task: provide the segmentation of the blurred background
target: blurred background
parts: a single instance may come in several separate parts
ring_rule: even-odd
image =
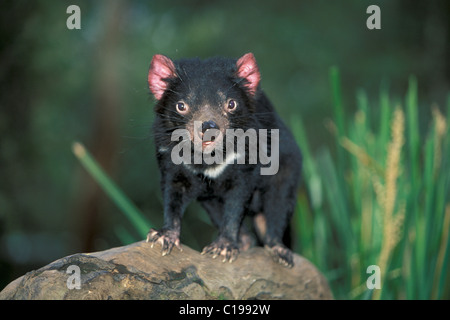
[[[101,166],[155,227],[162,225],[162,203],[151,131],[154,100],[148,91],[147,74],[152,55],[159,53],[172,58],[222,56],[239,57],[248,52],[254,52],[262,75],[261,85],[283,118],[292,126],[291,117],[298,115],[303,120],[305,136],[312,155],[327,147],[333,159],[337,156],[336,138],[326,127],[327,121],[334,118],[329,72],[332,66],[339,67],[343,116],[351,120],[358,108],[356,92],[363,88],[368,101],[379,102],[380,90],[389,93],[392,101],[402,101],[408,89],[410,76],[414,74],[418,84],[418,134],[425,135],[432,120],[431,104],[445,113],[450,85],[450,1],[417,1],[398,0],[380,1],[205,1],[22,1],[2,0],[0,4],[0,289],[19,276],[69,254],[102,250],[142,239],[126,218],[86,172],[72,153],[72,142],[78,141],[84,144]],[[192,204],[183,221],[182,242],[199,250],[211,241],[215,233],[199,206]],[[375,3],[381,8],[381,30],[368,30],[366,8]],[[81,30],[68,30],[66,9],[73,3],[81,8]],[[313,260],[335,286],[332,272]],[[380,114],[380,105],[369,103],[371,115]],[[353,298],[349,291],[334,293],[339,298]],[[309,251],[300,244],[294,247],[301,254]],[[446,204],[449,198],[447,182],[444,194]]]

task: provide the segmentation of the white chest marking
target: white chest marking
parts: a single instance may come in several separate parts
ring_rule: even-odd
[[[240,156],[239,154],[233,152],[233,153],[228,155],[223,163],[222,163],[210,168],[208,168],[202,173],[206,176],[212,179],[214,179],[221,175],[228,165],[234,163],[234,161],[241,157]]]

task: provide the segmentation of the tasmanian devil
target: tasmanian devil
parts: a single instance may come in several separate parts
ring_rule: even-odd
[[[249,246],[251,237],[243,220],[245,216],[253,217],[255,231],[259,239],[279,263],[291,267],[293,263],[293,254],[283,243],[282,239],[295,207],[297,189],[301,173],[301,153],[293,137],[260,87],[260,73],[253,54],[248,53],[238,59],[215,57],[204,60],[196,59],[185,59],[174,61],[163,55],[155,55],[152,60],[148,76],[149,87],[157,101],[155,108],[156,117],[153,127],[158,165],[161,173],[161,186],[164,203],[164,224],[160,230],[150,229],[146,242],[161,243],[163,255],[169,254],[174,246],[181,250],[180,239],[181,219],[188,204],[193,200],[199,201],[219,231],[218,238],[203,249],[202,254],[210,254],[214,257],[222,256],[223,260],[231,262],[236,259],[240,250],[244,250]]]

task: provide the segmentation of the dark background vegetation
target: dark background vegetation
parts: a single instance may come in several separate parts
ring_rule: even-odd
[[[340,68],[345,109],[351,115],[355,107],[355,91],[363,87],[371,100],[377,100],[380,86],[388,87],[391,94],[403,98],[411,73],[417,77],[419,86],[421,128],[428,127],[430,120],[429,105],[445,106],[450,82],[450,1],[440,1],[255,1],[21,1],[3,0],[0,4],[0,289],[17,277],[63,256],[78,252],[97,251],[120,245],[138,237],[129,223],[81,167],[71,151],[72,142],[81,141],[120,187],[157,227],[162,223],[161,195],[151,133],[153,99],[150,95],[146,81],[149,64],[154,53],[162,53],[172,58],[220,56],[238,57],[248,52],[254,52],[262,74],[262,86],[284,119],[293,114],[300,114],[306,126],[308,141],[314,152],[327,144],[333,149],[332,137],[323,122],[332,116],[328,69],[334,65]],[[214,232],[203,212],[194,204],[189,208],[183,223],[182,242],[198,250],[209,242]],[[81,7],[81,30],[68,30],[66,7],[75,3]],[[381,7],[381,30],[368,30],[366,8],[373,3]]]

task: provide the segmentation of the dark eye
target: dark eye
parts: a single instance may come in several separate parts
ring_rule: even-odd
[[[186,114],[188,110],[187,104],[186,106],[183,102],[178,102],[176,105],[176,109],[178,113],[182,114]]]
[[[234,100],[230,99],[228,102],[227,107],[228,111],[230,111],[235,110],[237,106],[237,102]]]

